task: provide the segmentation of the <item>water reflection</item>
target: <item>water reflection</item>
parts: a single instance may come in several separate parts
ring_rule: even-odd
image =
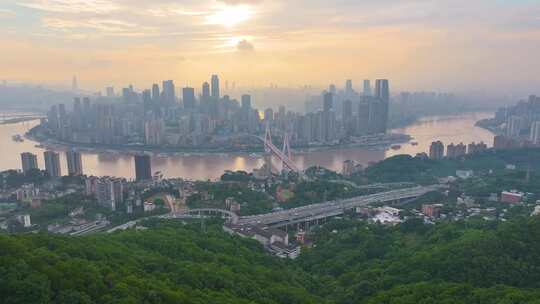
[[[466,143],[483,141],[490,146],[493,141],[493,136],[489,131],[473,126],[476,121],[490,116],[484,113],[454,116],[432,117],[424,119],[413,125],[402,129],[393,130],[393,132],[405,133],[413,136],[418,145],[404,144],[400,150],[372,150],[360,148],[349,148],[331,151],[324,151],[296,154],[292,157],[300,168],[304,168],[315,165],[323,166],[337,171],[341,170],[343,161],[349,159],[354,160],[364,165],[398,154],[414,154],[427,151],[431,142],[435,140],[442,140],[445,144],[462,142]],[[165,177],[179,177],[202,180],[219,178],[225,170],[244,170],[249,172],[263,165],[264,159],[245,155],[210,154],[212,155],[166,156],[161,155],[152,157],[153,171],[161,171]],[[31,152],[38,155],[38,163],[40,167],[44,168],[43,148],[34,147],[37,143],[27,140],[20,143],[12,141],[11,136],[18,134],[23,134],[32,127],[36,125],[37,121],[9,125],[0,125],[0,170],[21,169],[20,152]],[[119,176],[130,178],[134,178],[134,162],[132,156],[119,153],[83,153],[83,165],[85,174]],[[61,153],[62,172],[67,172],[65,154]],[[277,170],[280,166],[278,161],[272,160],[273,167]]]

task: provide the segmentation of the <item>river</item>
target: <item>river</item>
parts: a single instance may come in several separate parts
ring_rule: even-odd
[[[488,146],[492,145],[494,136],[491,132],[475,126],[475,121],[492,116],[488,113],[468,113],[459,115],[426,117],[414,124],[404,128],[392,130],[392,132],[410,134],[419,145],[402,144],[400,150],[382,149],[348,148],[313,152],[299,153],[293,155],[293,159],[300,168],[305,168],[316,165],[322,166],[337,171],[341,171],[343,162],[350,159],[365,165],[399,154],[406,154],[415,155],[420,152],[427,152],[432,141],[441,140],[446,144],[463,142],[467,144],[473,141],[477,142],[484,141]],[[157,155],[152,157],[152,168],[154,172],[159,171],[166,177],[179,177],[196,180],[218,179],[225,170],[244,170],[250,172],[255,168],[261,167],[265,161],[260,157],[254,157],[249,155],[231,154],[210,154],[206,155],[171,156]],[[44,169],[43,153],[44,149],[36,147],[37,143],[29,140],[22,142],[16,142],[12,140],[12,135],[23,134],[38,123],[38,121],[0,125],[0,171],[10,169],[21,169],[20,152],[30,152],[38,155],[38,165]],[[84,173],[90,175],[134,178],[134,161],[131,155],[119,153],[88,153],[84,152],[82,156]],[[62,173],[67,173],[65,154],[61,152]],[[275,163],[275,167],[279,168],[279,164]]]

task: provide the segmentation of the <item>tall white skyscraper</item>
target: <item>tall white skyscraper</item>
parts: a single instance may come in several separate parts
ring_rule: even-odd
[[[530,136],[530,140],[533,144],[538,145],[540,144],[540,121],[536,121],[532,123],[531,127]]]

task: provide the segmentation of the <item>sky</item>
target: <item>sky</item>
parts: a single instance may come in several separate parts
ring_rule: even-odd
[[[214,73],[239,85],[262,86],[274,83],[284,86],[341,84],[351,78],[358,89],[362,79],[388,78],[395,87],[405,90],[478,91],[519,94],[540,93],[540,0],[256,0],[0,0],[0,78],[11,81],[70,86],[72,75],[77,75],[81,88],[98,89],[111,85],[121,87],[131,83],[141,89],[163,79],[173,79],[178,86],[188,85],[198,87]]]

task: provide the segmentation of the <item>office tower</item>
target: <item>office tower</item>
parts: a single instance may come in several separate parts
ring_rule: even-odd
[[[218,99],[220,98],[220,94],[219,77],[216,75],[212,75],[211,80],[211,97],[217,100]]]
[[[345,89],[346,94],[350,94],[354,91],[353,90],[352,80],[346,80]]]
[[[355,130],[353,115],[352,104],[352,100],[348,99],[344,101],[343,106],[342,120],[344,129],[345,129],[347,135],[353,135]]]
[[[431,159],[438,160],[443,158],[444,156],[444,144],[440,141],[435,141],[437,142],[432,142],[432,143],[430,147],[429,156]]]
[[[358,106],[358,109],[356,121],[357,125],[356,126],[356,134],[359,135],[366,135],[369,133],[370,111],[369,100],[367,97],[363,97],[360,102]]]
[[[208,100],[210,96],[210,86],[208,82],[204,82],[202,86],[202,98],[206,100]]]
[[[540,121],[534,121],[531,126],[530,137],[530,141],[535,145],[539,145],[540,143]]]
[[[106,96],[110,98],[110,97],[114,97],[115,95],[114,91],[114,87],[107,87],[106,90]]]
[[[388,124],[389,107],[390,95],[389,88],[389,84],[388,80],[382,79],[376,80],[375,98],[376,100],[371,104],[374,108],[375,120],[375,133],[386,133]]]
[[[242,109],[247,110],[251,109],[251,95],[245,94],[241,96],[241,105]]]
[[[370,80],[364,80],[363,83],[363,95],[366,96],[371,96],[372,94]]]
[[[165,80],[167,81],[163,81],[162,87],[163,91],[163,99],[162,101],[166,104],[173,104],[177,101],[176,100],[175,88],[173,80]]]
[[[68,173],[70,176],[74,176],[83,175],[82,160],[81,154],[78,152],[71,150],[66,152],[67,165],[68,169]]]
[[[21,154],[22,165],[22,169],[24,173],[26,173],[31,170],[34,169],[38,169],[37,159],[37,155],[27,152],[25,152]]]
[[[195,108],[195,93],[194,88],[186,87],[182,89],[183,102],[184,106],[185,109],[194,110]]]
[[[135,159],[136,180],[139,181],[150,180],[152,179],[151,162],[150,156],[146,155],[135,155],[134,159]]]
[[[142,92],[142,97],[144,106],[146,107],[152,104],[152,95],[151,90],[147,89]]]
[[[323,111],[325,112],[329,112],[332,108],[333,110],[333,93],[329,92],[325,92],[323,98]]]
[[[385,102],[389,102],[390,98],[389,88],[389,84],[388,80],[384,79],[378,79],[377,81],[376,79],[375,97],[380,100]]]
[[[50,177],[60,177],[61,175],[61,171],[59,154],[55,152],[51,151],[46,151],[45,153],[44,151],[45,167],[46,171]]]
[[[337,93],[337,89],[335,84],[331,84],[330,86],[329,84],[329,91],[330,93],[335,95]]]
[[[83,100],[83,111],[88,115],[90,113],[91,109],[90,98],[86,97],[84,97]]]
[[[159,103],[160,99],[160,89],[158,84],[153,84],[152,87],[152,101],[155,103]]]

